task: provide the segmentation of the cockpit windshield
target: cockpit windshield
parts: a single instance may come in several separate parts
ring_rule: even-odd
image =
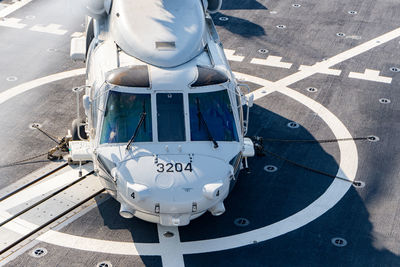
[[[138,130],[138,133],[134,141],[137,142],[152,142],[151,98],[151,94],[142,94],[126,93],[115,91],[110,91],[108,97],[106,107],[104,114],[103,126],[101,132],[100,144],[109,143],[127,143],[132,137],[141,118],[141,114],[145,111],[146,115],[144,121]]]
[[[184,110],[183,93],[158,93],[156,98],[157,104],[158,141],[163,142],[168,142],[185,141],[185,127]]]
[[[211,138],[217,141],[238,141],[238,136],[231,104],[228,94],[226,90],[221,91],[201,93],[189,93],[189,100],[190,118],[191,140],[194,141],[207,141]]]

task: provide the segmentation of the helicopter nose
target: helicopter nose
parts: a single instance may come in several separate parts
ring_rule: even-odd
[[[170,156],[167,161],[160,157],[155,164],[153,158],[149,157],[142,157],[138,160],[128,160],[118,166],[118,170],[113,171],[119,192],[118,199],[121,204],[120,213],[122,217],[129,218],[133,216],[165,225],[176,226],[181,226],[189,224],[190,220],[196,218],[208,210],[212,215],[217,216],[222,215],[225,211],[224,200],[228,194],[233,170],[231,165],[223,161],[218,161],[209,157],[197,156],[190,164],[185,162],[185,158],[181,156],[174,158]]]

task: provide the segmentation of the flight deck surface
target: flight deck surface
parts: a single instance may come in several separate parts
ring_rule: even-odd
[[[232,68],[238,80],[249,85],[256,99],[250,114],[249,136],[264,137],[265,155],[249,159],[250,172],[242,171],[234,189],[225,202],[226,212],[217,218],[207,213],[184,227],[165,227],[135,219],[125,219],[119,216],[119,203],[103,193],[90,164],[84,165],[84,179],[78,181],[77,166],[66,166],[64,161],[49,162],[45,156],[10,166],[4,166],[46,152],[56,144],[31,126],[35,123],[55,136],[64,137],[76,115],[75,98],[71,88],[85,84],[85,64],[72,61],[69,56],[71,36],[79,36],[84,30],[84,14],[75,7],[76,0],[2,0],[0,4],[0,124],[0,179],[0,216],[2,221],[44,198],[48,199],[15,221],[0,227],[0,250],[4,249],[60,214],[61,216],[2,254],[0,265],[17,266],[187,266],[400,266],[400,143],[397,138],[400,127],[398,120],[400,108],[400,6],[395,0],[375,1],[318,0],[242,1],[224,0],[222,10],[213,17]],[[5,199],[8,193],[52,171],[56,170],[29,188]],[[290,142],[290,140],[327,140],[331,142]]]

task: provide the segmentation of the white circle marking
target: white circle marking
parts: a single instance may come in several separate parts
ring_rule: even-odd
[[[346,194],[352,183],[341,180],[335,179],[325,192],[317,199],[304,209],[278,222],[247,232],[230,236],[206,240],[184,242],[176,244],[176,253],[189,254],[204,253],[235,248],[268,240],[295,230],[307,224],[322,215],[330,209]],[[102,240],[71,235],[51,230],[36,239],[41,241],[60,246],[89,251],[127,255],[163,255],[164,247],[159,243],[142,243],[122,242]],[[265,86],[251,93],[258,99],[273,92],[277,92],[290,97],[309,108],[328,124],[337,139],[344,138],[352,138],[351,134],[340,120],[332,113],[322,105],[310,98],[292,89],[264,79],[235,72],[235,76],[244,78],[248,81]],[[0,94],[0,104],[18,95],[48,83],[84,74],[86,69],[78,69],[52,75],[16,86]],[[350,182],[354,181],[358,166],[358,154],[354,140],[338,142],[341,157],[337,176],[346,177]],[[265,94],[260,92],[268,90]]]

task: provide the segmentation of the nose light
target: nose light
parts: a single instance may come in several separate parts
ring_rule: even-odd
[[[196,212],[197,210],[197,204],[198,203],[194,202],[192,204],[192,212]]]
[[[160,205],[158,202],[155,206],[155,213],[160,213]]]

